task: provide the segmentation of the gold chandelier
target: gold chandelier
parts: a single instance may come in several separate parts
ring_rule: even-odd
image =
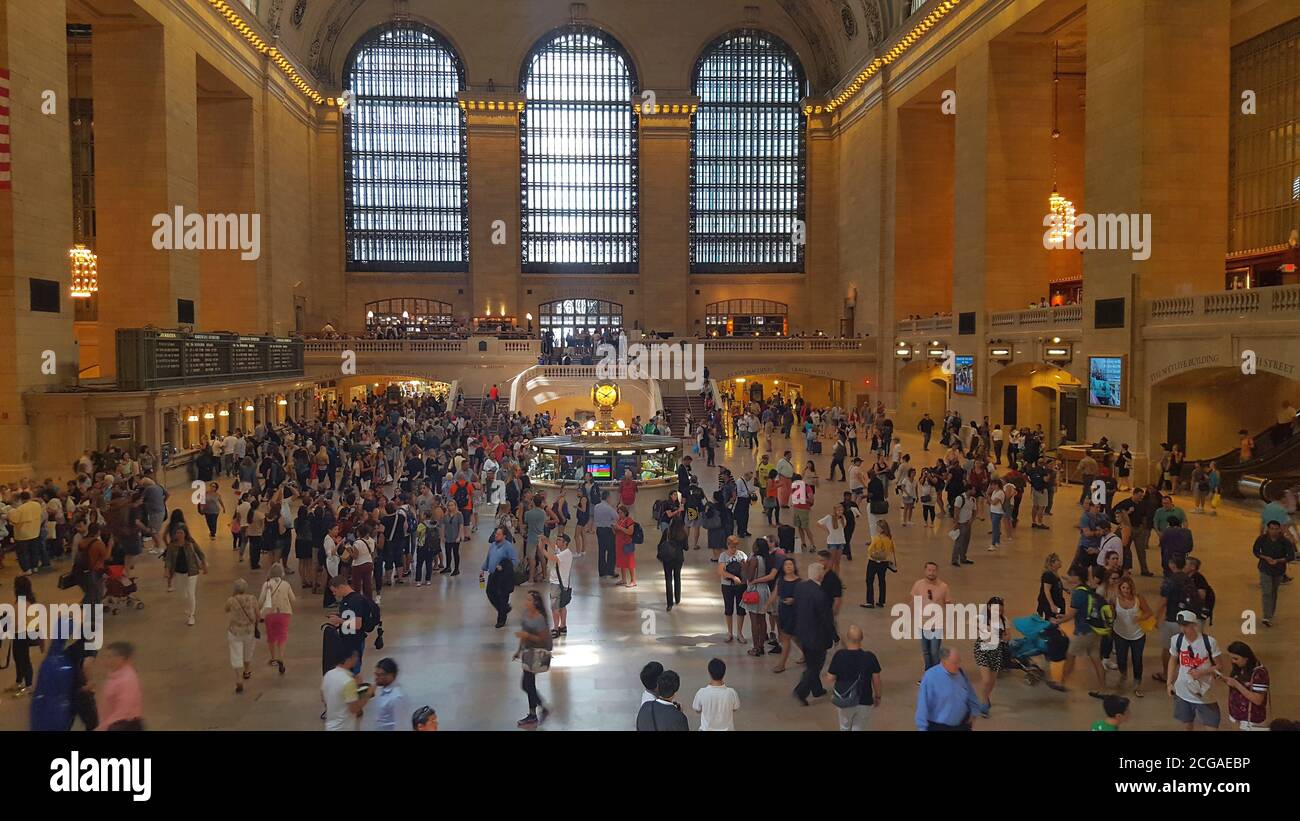
[[[89,298],[98,292],[97,269],[97,256],[83,244],[77,243],[69,252],[71,275],[71,297],[84,299]]]
[[[1049,206],[1051,217],[1051,224],[1049,230],[1049,239],[1055,247],[1062,247],[1066,237],[1074,234],[1076,223],[1075,218],[1076,214],[1074,204],[1058,193],[1055,183],[1049,201]]]
[[[1054,248],[1063,248],[1067,236],[1073,237],[1075,229],[1075,210],[1073,202],[1061,195],[1058,191],[1056,179],[1057,173],[1057,153],[1056,140],[1060,138],[1059,121],[1059,42],[1054,47],[1053,99],[1052,160],[1052,170],[1053,186],[1049,201],[1049,210],[1051,217],[1048,235],[1049,241]]]

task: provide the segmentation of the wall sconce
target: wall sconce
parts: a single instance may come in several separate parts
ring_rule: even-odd
[[[203,413],[203,418],[206,420],[211,420],[215,419],[215,414],[210,411]]]
[[[996,345],[989,348],[989,358],[999,362],[1004,365],[1012,361],[1014,353],[1012,348],[1009,346]]]
[[[1050,345],[1044,348],[1044,357],[1047,361],[1059,364],[1068,364],[1072,359],[1072,344],[1067,343],[1058,345]]]
[[[197,414],[189,414],[187,417],[187,422],[192,423],[196,423],[200,420]]]
[[[245,406],[244,409],[247,412],[254,412],[255,409],[253,404],[250,403]]]
[[[230,415],[228,409],[222,408],[217,414],[222,417],[227,417]]]

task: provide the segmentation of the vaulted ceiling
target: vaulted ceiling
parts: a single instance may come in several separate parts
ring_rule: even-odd
[[[802,56],[814,92],[826,91],[862,58],[872,52],[903,19],[907,0],[709,0],[705,6],[694,5],[699,0],[591,0],[577,5],[563,0],[505,0],[508,18],[545,17],[553,24],[569,17],[571,6],[586,6],[577,12],[595,22],[613,25],[626,20],[633,36],[643,24],[647,10],[666,26],[675,26],[683,15],[701,13],[727,18],[735,25],[753,24],[771,27],[786,35]],[[261,0],[261,21],[280,38],[282,48],[293,55],[325,84],[337,83],[341,57],[357,38],[357,21],[407,14],[434,23],[478,9],[483,30],[498,30],[489,6],[481,0]],[[468,39],[471,33],[462,31],[452,35]],[[682,58],[693,63],[694,53]],[[693,41],[683,45],[694,49]]]

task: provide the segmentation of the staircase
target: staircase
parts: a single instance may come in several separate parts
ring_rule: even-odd
[[[688,411],[696,423],[703,419],[705,414],[704,401],[696,394],[687,393],[678,395],[663,395],[662,399],[664,410],[668,412],[673,431],[681,434]]]

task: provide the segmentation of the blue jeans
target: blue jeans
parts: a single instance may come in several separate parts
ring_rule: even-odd
[[[992,546],[999,546],[1001,535],[1001,521],[1004,514],[991,512],[990,515],[992,526]]]
[[[941,646],[941,634],[937,631],[923,630],[920,641],[923,655],[925,669],[927,670],[939,663],[939,657]]]

